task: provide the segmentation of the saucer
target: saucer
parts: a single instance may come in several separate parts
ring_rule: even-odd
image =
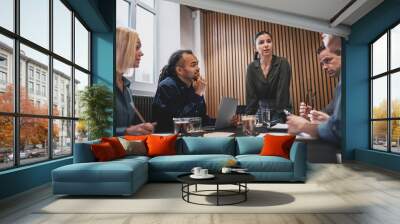
[[[203,175],[205,176],[200,175],[196,175],[192,174],[191,176],[190,174],[190,178],[197,179],[210,179],[215,177],[215,176],[211,174]]]

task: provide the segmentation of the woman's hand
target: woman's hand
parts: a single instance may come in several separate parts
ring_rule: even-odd
[[[126,134],[131,135],[145,135],[153,133],[156,123],[155,122],[153,123],[142,123],[137,125],[133,125],[127,128],[126,130]]]

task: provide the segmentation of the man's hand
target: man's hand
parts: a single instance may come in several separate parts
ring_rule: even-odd
[[[315,110],[311,110],[309,114],[310,119],[311,123],[315,124],[319,124],[327,121],[330,117],[329,115],[323,112]]]
[[[288,133],[296,135],[302,132],[306,133],[313,137],[318,137],[318,124],[314,124],[302,117],[294,115],[291,115],[287,117],[287,121],[286,124],[288,124]]]
[[[207,82],[206,84],[205,80],[200,77],[197,80],[193,81],[193,87],[195,91],[196,94],[200,96],[203,96],[205,93]]]
[[[301,116],[291,115],[289,116],[287,116],[287,120],[286,124],[288,124],[288,133],[296,135],[301,132],[303,132],[306,125],[310,123],[311,122]]]
[[[309,114],[312,109],[312,107],[308,105],[307,105],[303,102],[300,103],[299,113],[300,111],[300,116],[306,119],[308,119]]]
[[[126,134],[131,135],[145,135],[153,133],[154,129],[154,126],[157,124],[155,123],[141,123],[143,124],[133,125],[131,126],[126,129]]]

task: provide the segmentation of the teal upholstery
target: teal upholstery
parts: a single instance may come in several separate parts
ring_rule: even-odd
[[[56,169],[52,171],[53,185],[53,193],[56,194],[83,195],[130,195],[136,192],[148,179],[148,166],[147,161],[142,158],[133,158],[104,162],[99,162],[79,163],[67,165]]]
[[[238,159],[239,166],[243,168],[247,168],[249,172],[292,172],[293,170],[293,165],[292,161],[289,160],[282,157],[272,156],[249,155],[240,155],[236,156],[237,161]]]
[[[161,156],[155,157],[149,160],[149,172],[158,171],[168,171],[191,172],[192,167],[203,167],[215,172],[220,170],[227,162],[229,160],[235,160],[234,156],[228,155],[222,155],[211,154],[207,155],[181,155],[165,156]]]
[[[263,146],[263,137],[257,137],[250,136],[246,137],[237,137],[236,140],[237,144],[236,151],[236,155],[256,154],[258,154],[260,153]]]
[[[52,173],[54,194],[87,195],[130,195],[134,193],[148,181],[175,181],[178,175],[190,172],[192,168],[197,166],[209,169],[210,172],[219,172],[222,167],[226,165],[228,160],[237,160],[240,166],[247,169],[256,177],[256,181],[268,182],[273,181],[285,181],[293,182],[306,180],[307,161],[306,154],[306,145],[301,142],[295,142],[292,146],[289,159],[271,156],[259,156],[263,143],[263,138],[255,137],[219,138],[185,137],[177,140],[177,155],[161,156],[151,158],[144,156],[129,156],[117,160],[105,162],[96,162],[89,145],[99,142],[97,141],[75,144],[74,159],[74,164],[69,165],[55,169]]]
[[[203,154],[218,154],[235,155],[235,143],[234,138],[230,137],[209,137],[205,138],[201,137],[183,137],[181,143],[181,152],[178,152],[178,154],[192,155]]]
[[[74,163],[91,162],[95,162],[96,160],[91,150],[91,145],[100,143],[100,140],[93,140],[95,141],[91,141],[80,143],[76,143],[74,149],[74,154],[73,161]]]

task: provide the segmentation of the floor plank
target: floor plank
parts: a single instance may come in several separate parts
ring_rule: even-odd
[[[33,211],[57,199],[51,193],[50,185],[43,186],[5,200],[0,201],[0,223],[31,224],[62,224],[66,223],[97,224],[137,224],[218,224],[222,223],[237,224],[260,224],[264,223],[275,224],[285,223],[290,224],[302,223],[307,224],[322,223],[333,224],[337,223],[344,224],[368,224],[376,223],[383,224],[400,223],[400,174],[356,163],[347,163],[343,164],[309,164],[308,183],[314,183],[322,186],[350,203],[358,202],[366,205],[359,214],[37,214]]]

